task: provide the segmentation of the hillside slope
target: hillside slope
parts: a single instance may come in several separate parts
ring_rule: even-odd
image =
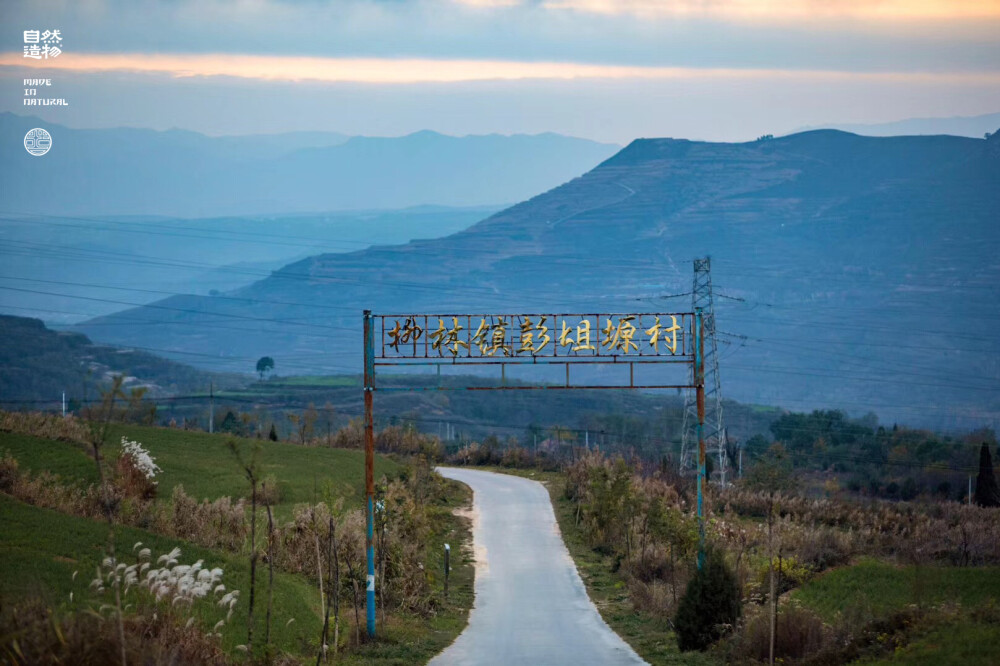
[[[637,140],[584,176],[498,213],[467,230],[442,239],[336,255],[319,255],[291,265],[232,295],[256,301],[252,304],[179,296],[160,303],[176,310],[140,313],[162,323],[153,329],[128,326],[133,310],[82,325],[81,329],[116,343],[143,342],[152,346],[224,356],[264,354],[313,363],[316,372],[360,371],[360,311],[557,311],[689,311],[692,258],[713,257],[724,394],[745,402],[770,403],[800,409],[819,405],[878,411],[884,418],[949,427],[988,423],[1000,413],[1000,342],[993,331],[1000,291],[1000,264],[994,255],[1000,244],[1000,141],[941,136],[873,138],[832,131],[816,131],[753,143],[721,144],[669,139]],[[269,320],[242,327],[236,338],[222,329],[250,311]],[[219,331],[205,331],[215,321]]]
[[[51,331],[38,319],[0,315],[0,396],[0,405],[5,409],[50,407],[60,402],[63,390],[71,399],[99,399],[98,389],[106,386],[114,374],[125,375],[125,388],[147,387],[153,396],[192,390],[204,390],[212,380],[218,386],[235,385],[240,378],[219,375],[159,357],[141,350],[115,348],[93,344],[87,337],[78,333]]]

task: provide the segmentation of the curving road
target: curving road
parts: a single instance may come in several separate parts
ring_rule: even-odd
[[[591,601],[561,538],[547,491],[539,482],[508,475],[457,468],[437,468],[442,475],[465,483],[474,491],[473,536],[476,559],[475,601],[466,630],[450,646],[429,663],[433,666],[479,664],[518,665],[632,665],[644,663],[626,643],[606,625]]]

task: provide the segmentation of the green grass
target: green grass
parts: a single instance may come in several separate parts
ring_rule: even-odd
[[[106,456],[115,455],[122,436],[141,442],[163,470],[158,477],[160,499],[168,499],[174,487],[181,483],[187,494],[198,499],[215,499],[222,496],[249,497],[248,485],[233,455],[225,445],[227,436],[175,429],[116,424],[111,430]],[[363,507],[364,473],[364,451],[301,446],[288,443],[243,439],[238,441],[247,456],[254,445],[261,444],[261,478],[273,477],[280,491],[280,501],[275,507],[276,516],[282,520],[290,518],[295,504],[322,501],[324,489],[330,488],[337,495],[345,497],[345,508]],[[46,468],[66,479],[91,483],[96,481],[96,470],[92,460],[79,445],[10,433],[0,433],[0,452],[8,448],[22,467],[35,472]],[[376,481],[384,475],[394,476],[401,466],[383,456],[376,456],[375,471]]]
[[[310,387],[314,386],[327,388],[332,387],[361,387],[361,378],[354,376],[284,376],[279,378],[271,379],[260,385],[261,389],[288,387]]]
[[[489,471],[513,474],[542,482],[548,490],[562,537],[592,600],[607,624],[627,642],[643,659],[654,665],[684,664],[693,666],[719,664],[711,654],[695,652],[680,653],[675,635],[667,621],[647,613],[637,612],[630,599],[624,579],[613,571],[612,559],[597,552],[586,543],[582,532],[576,524],[573,504],[564,498],[565,478],[561,473],[490,467]]]
[[[108,534],[107,524],[24,504],[0,493],[0,522],[3,526],[3,538],[0,542],[0,599],[5,607],[19,598],[36,595],[52,606],[67,612],[114,601],[109,589],[103,598],[96,597],[88,587],[103,556]],[[182,550],[181,563],[190,564],[203,558],[206,566],[224,568],[223,583],[230,589],[240,589],[240,597],[231,622],[223,630],[223,647],[228,650],[246,642],[246,622],[249,592],[249,565],[246,558],[214,551],[138,529],[118,526],[116,530],[116,549],[122,562],[131,560],[133,544],[139,541],[153,550],[154,558],[178,545]],[[272,629],[273,644],[281,650],[299,654],[303,645],[317,645],[320,628],[319,598],[316,590],[301,577],[276,572]],[[194,615],[207,631],[226,613],[203,599],[194,605]],[[256,636],[263,637],[266,590],[266,567],[258,570],[257,594],[258,598],[255,626]],[[295,618],[295,622],[286,627],[289,618]],[[75,597],[73,603],[68,599],[71,591]],[[74,581],[73,571],[79,572]]]
[[[0,432],[0,457],[7,451],[17,460],[20,469],[37,474],[42,471],[48,471],[59,476],[65,481],[82,483],[86,485],[97,482],[97,471],[92,459],[83,446],[14,433]]]
[[[225,445],[226,437],[222,435],[162,428],[119,425],[112,429],[111,441],[118,442],[123,435],[141,442],[152,454],[163,471],[158,477],[161,497],[168,497],[175,485],[182,484],[187,494],[200,499],[207,498],[248,496],[247,482],[234,457]],[[364,451],[301,446],[289,443],[242,439],[239,443],[248,456],[251,446],[261,443],[261,477],[274,476],[282,496],[275,510],[280,519],[289,519],[294,504],[321,501],[325,487],[331,486],[335,494],[344,496],[347,508],[360,508],[363,504],[364,478]],[[381,456],[376,456],[375,480],[384,475],[393,476],[399,471],[399,465]]]
[[[26,595],[39,596],[55,607],[69,610],[87,605],[92,597],[86,588],[102,555],[108,532],[105,524],[23,504],[0,493],[0,608]],[[443,543],[452,544],[450,597],[428,618],[406,615],[390,616],[384,627],[379,616],[378,640],[341,659],[347,663],[408,664],[425,662],[453,641],[465,626],[473,600],[473,563],[471,553],[460,545],[472,543],[469,522],[452,514],[455,508],[471,503],[471,490],[458,482],[449,482],[446,497],[431,507],[433,529],[425,562],[434,590],[442,589]],[[181,483],[189,495],[206,498],[246,495],[246,483],[222,435],[138,426],[115,426],[107,454],[113,454],[122,435],[143,443],[161,465],[159,501],[168,501],[173,487]],[[263,476],[273,475],[282,490],[281,503],[275,509],[277,519],[289,519],[294,504],[322,499],[327,488],[344,497],[346,507],[363,506],[363,451],[304,447],[264,441],[261,449]],[[274,641],[280,649],[301,655],[319,643],[319,598],[314,586],[301,575],[276,575]],[[226,649],[245,642],[245,617],[249,588],[249,566],[244,557],[202,548],[138,529],[117,527],[116,547],[121,554],[130,553],[134,542],[141,541],[158,555],[180,545],[184,564],[200,559],[226,570],[225,584],[242,592],[237,611],[245,614],[224,631]],[[0,432],[0,451],[9,450],[22,468],[35,472],[48,469],[71,481],[94,482],[97,474],[92,459],[76,444]],[[401,465],[380,456],[376,458],[376,478],[397,473]],[[223,615],[207,604],[195,614],[208,629]],[[342,604],[342,631],[346,631],[354,612],[348,596]],[[266,568],[259,569],[258,599],[265,599]],[[257,631],[263,632],[263,602],[258,603]],[[241,440],[241,446],[253,445],[257,440]],[[74,592],[75,604],[69,604],[69,593]],[[286,628],[288,618],[296,621]]]
[[[962,622],[940,626],[909,644],[899,648],[890,656],[878,660],[855,662],[869,666],[992,666],[1000,662],[1000,626],[994,623],[976,622]]]
[[[22,503],[0,493],[0,525],[4,525],[0,545],[0,607],[6,607],[25,597],[39,597],[51,606],[65,612],[113,602],[109,589],[106,597],[97,597],[87,589],[103,556],[109,528],[104,522],[81,518]],[[389,616],[386,626],[378,617],[378,640],[342,657],[342,663],[398,665],[424,663],[453,641],[466,625],[473,598],[474,565],[470,550],[460,545],[472,543],[469,522],[453,515],[453,509],[471,503],[471,492],[463,484],[449,482],[448,499],[432,507],[433,532],[426,561],[433,590],[442,590],[443,543],[452,544],[450,595],[429,618],[407,615]],[[215,551],[139,529],[117,526],[115,547],[122,561],[131,561],[133,545],[140,540],[156,557],[179,545],[182,551],[181,563],[188,564],[203,558],[207,567],[223,567],[226,588],[241,590],[233,621],[223,629],[223,647],[230,651],[246,641],[246,617],[249,592],[249,565],[246,557]],[[318,593],[314,585],[301,576],[276,572],[272,629],[273,644],[280,650],[296,655],[308,656],[317,646],[321,623]],[[263,637],[267,570],[265,565],[258,568],[255,636]],[[211,603],[197,603],[193,614],[207,631],[225,614]],[[342,632],[352,632],[353,606],[346,596],[341,605]],[[362,606],[361,623],[366,622]]]
[[[989,567],[897,566],[872,559],[864,559],[854,565],[832,570],[812,580],[793,592],[792,596],[813,609],[827,622],[835,620],[837,614],[850,607],[863,609],[875,617],[885,616],[913,604],[931,606],[947,602],[959,603],[964,607],[969,608],[1000,599],[1000,567]]]

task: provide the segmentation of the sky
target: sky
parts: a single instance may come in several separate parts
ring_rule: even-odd
[[[915,117],[963,116],[1000,112],[1000,0],[3,0],[0,9],[0,110],[33,115],[73,127],[177,127],[217,135],[312,130],[390,136],[426,129],[452,134],[556,132],[623,144],[637,137],[667,136],[714,140],[743,140],[831,123],[876,123]],[[63,54],[40,62],[23,58],[23,30],[61,30]],[[69,107],[23,107],[23,77],[52,78],[52,86],[38,94],[68,100]]]

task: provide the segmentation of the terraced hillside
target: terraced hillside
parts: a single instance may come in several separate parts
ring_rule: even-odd
[[[211,367],[227,367],[227,357],[266,355],[309,366],[317,373],[360,371],[360,310],[382,311],[678,311],[690,309],[691,259],[711,254],[726,393],[739,400],[801,409],[824,405],[940,427],[980,425],[1000,413],[998,340],[992,332],[1000,293],[1000,265],[994,255],[1000,240],[1000,132],[989,140],[942,136],[874,138],[833,131],[816,131],[738,145],[667,139],[639,139],[586,175],[492,216],[469,229],[445,238],[346,254],[318,255],[285,267],[268,278],[230,294],[244,301],[175,296],[157,304],[169,310],[131,310],[84,324],[80,329],[109,342],[211,354]],[[137,317],[160,322],[156,327],[129,325]]]

